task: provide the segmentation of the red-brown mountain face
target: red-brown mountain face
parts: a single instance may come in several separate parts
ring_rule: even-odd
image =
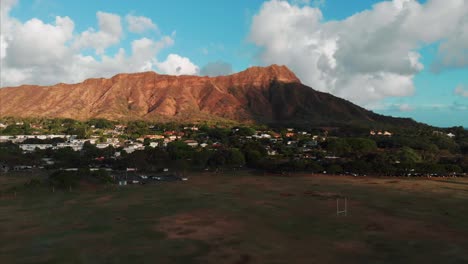
[[[8,87],[0,89],[0,116],[28,117],[69,118],[83,120],[92,118],[121,119],[125,120],[140,119],[159,121],[182,121],[187,122],[209,120],[229,120],[265,123],[299,122],[316,123],[359,121],[363,122],[388,121],[394,120],[373,113],[344,100],[325,93],[318,92],[300,83],[299,79],[285,66],[272,65],[268,67],[253,67],[233,75],[216,77],[182,76],[161,75],[151,72],[128,74],[119,74],[109,79],[89,79],[79,84],[60,84],[49,86],[24,85],[19,87]]]

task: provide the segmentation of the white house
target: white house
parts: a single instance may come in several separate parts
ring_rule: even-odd
[[[96,146],[97,148],[102,149],[106,148],[110,146],[110,144],[106,143],[99,143],[101,144],[96,144]]]
[[[64,143],[57,143],[57,146],[55,146],[59,149],[61,148],[65,148],[69,147],[73,149],[75,151],[81,151],[83,148],[83,144],[77,144],[66,142]]]
[[[0,136],[0,142],[4,142],[13,141],[14,137],[15,136],[1,135]]]
[[[185,140],[184,142],[189,146],[193,148],[197,147],[199,144],[197,141],[193,140]]]
[[[20,149],[21,149],[26,152],[32,152],[36,150],[36,148],[39,149],[43,150],[51,148],[53,148],[53,145],[51,144],[21,144],[19,145]]]
[[[257,135],[252,136],[256,138],[261,138],[270,139],[271,137],[271,135],[266,133],[261,133]]]

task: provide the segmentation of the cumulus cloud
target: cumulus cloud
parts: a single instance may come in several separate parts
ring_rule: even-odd
[[[220,61],[214,61],[216,62],[211,62],[207,64],[201,69],[200,74],[200,75],[205,76],[217,76],[228,75],[233,73],[232,65],[226,62]]]
[[[468,97],[468,89],[466,88],[462,85],[459,85],[455,88],[454,93],[457,95],[464,97]]]
[[[127,15],[126,18],[127,26],[129,31],[133,33],[142,33],[148,30],[153,30],[157,31],[158,29],[157,25],[149,18],[143,16],[139,16]]]
[[[171,75],[197,75],[199,72],[199,67],[191,62],[188,58],[175,54],[169,54],[166,60],[162,62],[156,64],[157,68],[163,73]]]
[[[121,20],[120,16],[114,14],[101,12],[97,12],[97,15],[99,27],[99,31],[96,31],[93,27],[81,33],[78,37],[75,42],[75,46],[78,48],[85,48],[90,47],[95,49],[98,54],[103,54],[106,48],[114,44],[119,43],[122,36],[122,31]]]
[[[424,68],[420,60],[418,49],[425,45],[440,42],[439,51],[436,61],[440,70],[449,67],[468,67],[467,54],[467,41],[460,41],[465,39],[468,14],[465,0],[444,1],[440,0],[430,0],[423,4],[415,0],[401,0],[385,1],[375,4],[372,8],[353,15],[343,20],[324,22],[320,9],[307,6],[297,6],[286,1],[272,0],[263,4],[258,14],[254,16],[250,31],[249,38],[253,43],[262,48],[258,58],[265,64],[284,64],[290,67],[304,83],[318,90],[328,92],[360,104],[367,105],[387,97],[398,97],[411,95],[414,91],[414,76]]]
[[[299,5],[311,5],[317,7],[321,7],[325,5],[326,1],[327,0],[292,0],[290,1],[292,4]]]
[[[135,72],[155,70],[170,74],[194,74],[198,73],[198,67],[187,58],[172,53],[164,62],[158,61],[157,56],[162,50],[174,45],[175,32],[167,36],[162,36],[157,40],[143,37],[132,41],[129,52],[120,47],[115,54],[106,54],[106,50],[110,45],[120,45],[123,34],[120,16],[102,12],[97,12],[98,30],[91,28],[82,32],[76,32],[72,18],[56,16],[54,23],[46,23],[36,18],[22,22],[10,16],[10,11],[17,1],[1,0],[1,4],[0,45],[1,43],[0,56],[1,67],[0,76],[0,87],[27,84],[33,84],[48,85],[60,82],[71,83],[79,82],[92,77],[110,77],[118,73],[127,72]],[[96,55],[84,55],[83,50],[94,50]],[[180,67],[179,72],[176,67]]]

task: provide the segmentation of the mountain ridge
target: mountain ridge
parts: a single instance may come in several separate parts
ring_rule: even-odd
[[[345,100],[326,93],[316,91],[302,84],[297,76],[285,66],[273,65],[266,67],[252,67],[235,74],[215,77],[182,75],[180,76],[164,75],[153,72],[121,73],[109,78],[91,78],[79,83],[71,84],[61,83],[49,86],[25,85],[0,89],[0,116],[27,117],[70,118],[81,120],[97,118],[133,120],[140,119],[158,121],[178,121],[229,120],[243,122],[268,123],[286,123],[291,122],[316,124],[333,122],[340,123],[358,122],[363,123],[416,123],[408,119],[388,117],[376,114]]]

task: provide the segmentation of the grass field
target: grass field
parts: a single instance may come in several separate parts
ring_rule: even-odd
[[[270,175],[257,175],[244,172],[236,175],[192,174],[187,182],[163,183],[156,185],[116,187],[85,187],[71,192],[51,191],[45,188],[17,191],[16,196],[5,190],[26,180],[30,175],[0,174],[0,188],[3,192],[0,201],[0,263],[468,263],[468,179],[453,178],[427,179],[352,177],[297,174],[291,177],[281,177]],[[336,196],[348,197],[348,216],[336,216]]]

